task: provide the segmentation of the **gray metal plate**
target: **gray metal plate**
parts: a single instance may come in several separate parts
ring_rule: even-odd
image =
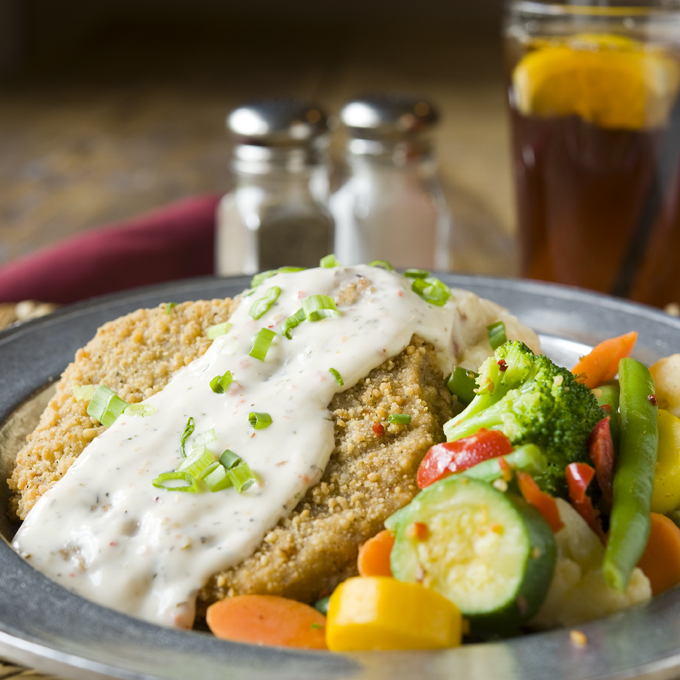
[[[467,646],[446,652],[337,654],[293,651],[228,643],[198,632],[183,632],[160,628],[95,605],[54,584],[23,561],[4,541],[0,541],[0,654],[19,663],[76,678],[112,678],[184,680],[188,678],[242,680],[316,680],[323,679],[390,680],[455,678],[459,680],[574,680],[641,677],[659,680],[680,676],[680,588],[664,594],[642,607],[579,627],[589,640],[585,648],[573,645],[566,630],[531,635],[507,641]],[[179,282],[116,295],[65,308],[52,315],[0,333],[0,422],[5,424],[5,442],[12,438],[7,432],[14,413],[60,373],[101,324],[136,309],[162,303],[235,295],[247,285],[248,278],[206,279]],[[640,333],[635,356],[648,363],[659,357],[680,352],[680,321],[653,309],[573,289],[525,281],[448,275],[441,276],[449,285],[466,288],[502,304],[543,335],[544,347],[554,356],[570,360],[586,346],[633,329]],[[13,451],[0,449],[0,533],[8,539],[15,528],[5,519],[8,493],[4,480]],[[18,420],[36,418],[27,405]]]

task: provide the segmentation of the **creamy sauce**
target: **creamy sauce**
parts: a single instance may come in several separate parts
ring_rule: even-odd
[[[335,393],[348,389],[387,359],[403,351],[415,332],[435,346],[443,371],[451,370],[464,346],[465,328],[472,321],[458,309],[477,296],[457,290],[444,307],[430,306],[409,289],[412,281],[378,268],[361,266],[313,269],[291,274],[279,274],[263,282],[253,295],[244,299],[230,320],[232,327],[227,334],[216,339],[206,354],[178,373],[164,390],[144,401],[157,410],[147,417],[124,415],[89,445],[59,483],[50,489],[33,508],[13,542],[15,547],[32,565],[74,592],[101,604],[165,626],[191,627],[197,593],[212,575],[239,563],[253,553],[267,532],[292,511],[307,489],[320,480],[334,446],[334,426],[327,408]],[[151,481],[161,473],[174,470],[182,460],[180,438],[189,417],[195,418],[196,429],[186,444],[187,454],[197,436],[213,427],[218,439],[208,445],[217,458],[226,447],[242,457],[258,477],[258,483],[240,495],[232,488],[213,493],[186,493],[155,488]],[[248,356],[259,328],[277,329],[283,320],[298,310],[304,297],[319,294],[332,296],[358,276],[365,276],[371,283],[350,306],[338,306],[342,316],[315,322],[305,321],[292,331],[292,340],[277,335],[264,361]],[[282,289],[279,298],[258,321],[249,317],[250,306],[275,285]],[[214,394],[209,385],[212,378],[231,370],[234,381],[225,394]],[[254,430],[247,417],[252,411],[269,413],[273,422],[267,429]],[[342,388],[328,371],[334,367],[345,381]]]

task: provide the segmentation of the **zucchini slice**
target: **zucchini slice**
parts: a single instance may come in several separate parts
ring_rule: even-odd
[[[391,568],[395,578],[406,582],[419,583],[434,590],[454,602],[470,622],[472,634],[483,636],[511,633],[534,615],[545,598],[552,579],[556,558],[556,546],[552,531],[540,513],[522,499],[502,492],[484,481],[454,476],[436,482],[422,492],[408,505],[389,518],[385,525],[395,536],[395,544],[391,554]]]

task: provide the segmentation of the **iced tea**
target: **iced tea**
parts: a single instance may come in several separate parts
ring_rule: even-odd
[[[583,33],[568,35],[530,36],[516,30],[506,41],[510,71],[510,101],[522,271],[524,276],[594,289],[661,306],[680,299],[680,108],[676,103],[680,82],[680,64],[677,51],[613,33]]]

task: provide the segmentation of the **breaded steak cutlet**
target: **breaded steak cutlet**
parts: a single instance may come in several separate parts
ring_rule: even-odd
[[[335,396],[329,407],[335,430],[335,446],[321,481],[309,489],[291,513],[267,533],[257,550],[240,564],[212,577],[198,596],[199,615],[212,602],[234,594],[247,593],[275,594],[309,602],[330,591],[342,580],[356,573],[356,558],[360,545],[383,528],[383,521],[417,495],[416,472],[429,447],[443,439],[442,425],[452,416],[452,402],[433,347],[415,335],[399,355],[389,359],[354,386]],[[41,495],[62,476],[88,443],[105,428],[86,414],[87,402],[74,400],[72,385],[105,384],[133,404],[163,389],[174,372],[205,352],[212,342],[205,336],[209,326],[226,321],[238,302],[227,300],[179,304],[167,315],[164,306],[151,310],[141,310],[105,325],[65,371],[56,393],[19,457],[9,483],[15,494],[13,509],[22,520]],[[518,337],[537,349],[537,337],[499,306],[464,291],[456,291],[458,323],[453,330],[452,342],[458,361],[475,368],[490,354],[486,325],[501,318],[506,322],[509,337]],[[351,304],[371,282],[361,277],[338,290],[338,304]],[[408,425],[388,424],[390,413],[406,413],[412,417]]]
[[[213,342],[205,336],[209,327],[227,320],[236,304],[232,299],[180,303],[166,313],[166,305],[147,310],[140,310],[103,325],[90,342],[76,353],[75,361],[66,368],[57,386],[57,391],[40,418],[39,423],[18,455],[8,484],[13,493],[10,511],[17,518],[24,519],[37,500],[55,483],[60,480],[87,445],[105,428],[87,414],[88,401],[76,401],[73,395],[73,385],[107,385],[128,403],[137,403],[163,389],[173,373],[203,354]]]
[[[212,602],[236,594],[254,593],[278,595],[309,602],[331,592],[339,582],[355,574],[358,550],[361,544],[384,528],[384,520],[411,501],[418,491],[415,478],[418,466],[430,447],[443,439],[442,426],[452,416],[451,399],[432,346],[414,336],[409,346],[396,357],[388,360],[353,387],[335,396],[329,406],[334,423],[335,447],[320,483],[309,489],[290,516],[282,519],[266,536],[256,552],[237,566],[213,577],[200,594],[198,611]],[[409,425],[388,424],[388,415],[396,412],[412,415]],[[384,436],[375,433],[374,424],[384,427]]]

